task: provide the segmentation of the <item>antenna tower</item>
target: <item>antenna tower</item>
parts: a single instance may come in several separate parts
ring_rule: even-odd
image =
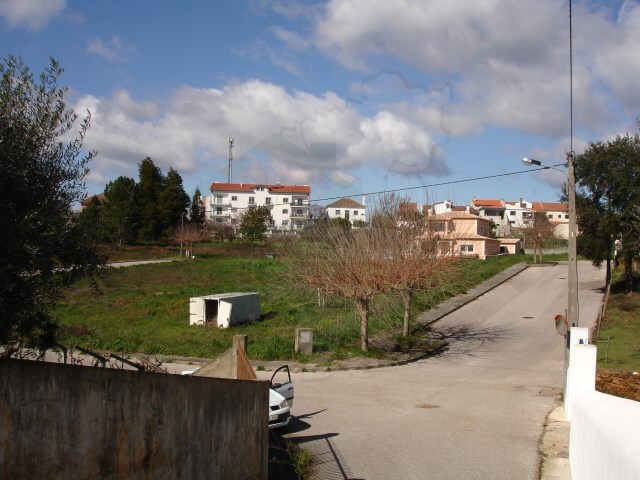
[[[228,140],[229,144],[229,150],[228,171],[228,183],[231,183],[232,177],[232,166],[233,154],[232,150],[234,145],[234,138],[233,136],[229,136]]]

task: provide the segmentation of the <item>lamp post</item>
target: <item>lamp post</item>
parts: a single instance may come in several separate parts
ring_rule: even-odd
[[[567,320],[569,327],[574,326],[579,327],[578,294],[577,253],[577,229],[576,212],[575,189],[575,160],[573,152],[567,153],[568,173],[555,167],[545,165],[538,160],[527,158],[522,159],[523,164],[530,166],[540,166],[546,169],[553,169],[561,172],[567,176],[567,188],[569,217],[568,254],[568,299]]]

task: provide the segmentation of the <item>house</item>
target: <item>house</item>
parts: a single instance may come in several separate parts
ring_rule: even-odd
[[[272,228],[276,230],[301,230],[307,225],[309,216],[309,207],[311,188],[307,185],[283,185],[278,183],[274,185],[247,183],[232,183],[212,182],[211,187],[211,196],[202,197],[205,208],[205,217],[216,223],[226,223],[236,227],[239,223],[242,213],[248,209],[265,206],[270,210],[273,221]]]
[[[544,214],[547,218],[554,226],[554,232],[558,238],[568,239],[569,229],[569,224],[568,203],[540,202],[533,202],[533,211],[537,214]]]
[[[527,228],[533,226],[535,213],[533,209],[533,204],[524,200],[522,198],[518,201],[512,202],[505,202],[505,217],[511,227],[518,228]]]
[[[105,204],[106,203],[106,199],[105,194],[101,193],[99,194],[87,197],[80,202],[80,211],[84,210],[86,208],[91,204],[95,202],[96,203],[101,206]]]
[[[360,203],[350,198],[342,198],[326,206],[328,219],[343,218],[349,221],[353,225],[354,221],[360,220],[361,221],[366,221],[366,207],[364,203]]]
[[[483,259],[500,253],[500,240],[490,237],[490,220],[471,213],[467,210],[461,211],[457,210],[438,214],[433,214],[428,217],[431,227],[427,235],[435,235],[438,239],[440,251],[442,255],[477,257]]]
[[[490,219],[496,226],[496,235],[501,236],[506,236],[510,234],[510,224],[505,214],[506,207],[504,199],[479,199],[475,198],[472,198],[471,207],[477,210],[479,216]]]

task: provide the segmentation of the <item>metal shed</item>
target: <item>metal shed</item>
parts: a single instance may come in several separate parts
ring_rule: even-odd
[[[225,328],[260,319],[260,299],[258,293],[250,292],[244,292],[242,293],[227,293],[210,295],[190,298],[190,325],[207,325],[216,326],[219,328]]]

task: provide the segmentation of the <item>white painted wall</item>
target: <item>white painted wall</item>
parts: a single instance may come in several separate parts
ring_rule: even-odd
[[[640,480],[640,402],[620,398],[595,391],[595,377],[597,350],[595,345],[576,344],[579,339],[584,338],[584,329],[573,327],[572,338],[568,373],[565,405],[567,419],[571,421],[570,432],[569,458],[572,480]]]

